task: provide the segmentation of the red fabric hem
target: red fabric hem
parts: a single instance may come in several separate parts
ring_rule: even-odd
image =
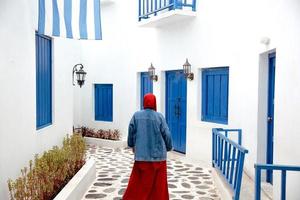
[[[128,185],[123,197],[123,200],[168,200],[169,198],[167,179],[167,166],[166,161],[151,162],[141,161],[135,161]]]

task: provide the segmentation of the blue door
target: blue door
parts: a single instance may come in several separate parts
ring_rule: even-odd
[[[186,153],[186,108],[187,84],[182,69],[177,71],[170,71],[166,72],[166,119],[172,135],[174,150],[182,153]]]
[[[141,105],[141,109],[143,109],[143,99],[145,94],[149,93],[153,93],[153,83],[149,76],[149,73],[147,72],[142,72],[141,75],[141,101],[140,99]]]
[[[273,140],[274,134],[274,104],[275,84],[275,71],[276,59],[276,55],[277,54],[273,53],[269,55],[269,69],[268,88],[268,105],[267,132],[268,130],[267,137],[267,164],[273,164],[273,151],[274,147],[273,144],[274,138]],[[271,170],[267,170],[267,182],[272,183],[273,181],[273,174]]]

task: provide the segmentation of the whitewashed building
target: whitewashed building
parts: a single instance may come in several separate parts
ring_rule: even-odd
[[[152,90],[157,98],[159,111],[166,115],[170,122],[180,124],[171,128],[176,131],[175,147],[189,160],[207,166],[211,166],[212,145],[212,128],[227,128],[242,129],[242,146],[250,151],[246,156],[244,170],[249,177],[254,179],[254,163],[272,163],[286,165],[300,165],[300,133],[298,129],[300,108],[300,0],[254,0],[250,1],[226,0],[197,0],[195,10],[186,8],[163,12],[138,20],[139,1],[103,0],[101,6],[102,40],[75,40],[52,37],[52,121],[50,125],[37,130],[36,119],[36,52],[35,33],[37,29],[38,1],[12,0],[0,0],[0,65],[1,69],[0,122],[0,199],[8,199],[6,180],[19,176],[19,171],[34,155],[60,143],[65,134],[72,132],[72,126],[86,126],[105,129],[110,128],[119,129],[126,141],[128,123],[133,113],[141,108],[141,94],[145,86],[140,82],[152,62],[159,80],[153,81]],[[95,95],[97,86],[109,86],[112,98],[106,100],[111,103],[109,116],[95,116]],[[287,173],[287,200],[299,200],[300,173]],[[87,73],[85,85],[81,88],[72,86],[72,67],[78,63],[82,63]],[[273,172],[273,199],[280,199],[280,173]],[[185,62],[187,57],[195,79],[187,80],[180,74]],[[215,87],[217,92],[203,92]],[[219,76],[220,80],[210,79],[209,76]],[[171,91],[175,88],[179,91],[177,96]],[[275,69],[274,73],[270,72],[270,68]],[[172,116],[179,117],[173,121]],[[219,87],[215,84],[224,85]]]

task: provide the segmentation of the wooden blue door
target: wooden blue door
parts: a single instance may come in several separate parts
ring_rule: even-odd
[[[267,132],[268,130],[267,137],[267,164],[273,164],[273,152],[274,146],[273,147],[274,136],[274,104],[275,84],[275,73],[276,57],[275,53],[273,53],[269,55],[269,69],[268,88],[268,105]],[[267,182],[272,183],[273,181],[273,174],[271,170],[267,170]]]
[[[149,76],[148,72],[142,72],[141,75],[141,96],[140,100],[141,104],[141,109],[143,109],[143,99],[145,94],[149,93],[153,93],[153,83]]]
[[[182,153],[186,153],[186,108],[187,84],[182,69],[177,71],[170,71],[166,72],[166,119],[172,135],[174,150]]]

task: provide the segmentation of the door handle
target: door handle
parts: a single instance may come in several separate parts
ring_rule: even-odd
[[[176,103],[174,106],[175,116],[178,117],[178,107]]]
[[[273,121],[273,118],[272,117],[268,117],[267,120],[269,122]]]
[[[178,119],[180,117],[181,113],[181,111],[180,106],[177,102],[174,107],[175,113],[175,115]]]
[[[181,109],[179,104],[178,106],[178,118],[179,118],[181,114]]]

